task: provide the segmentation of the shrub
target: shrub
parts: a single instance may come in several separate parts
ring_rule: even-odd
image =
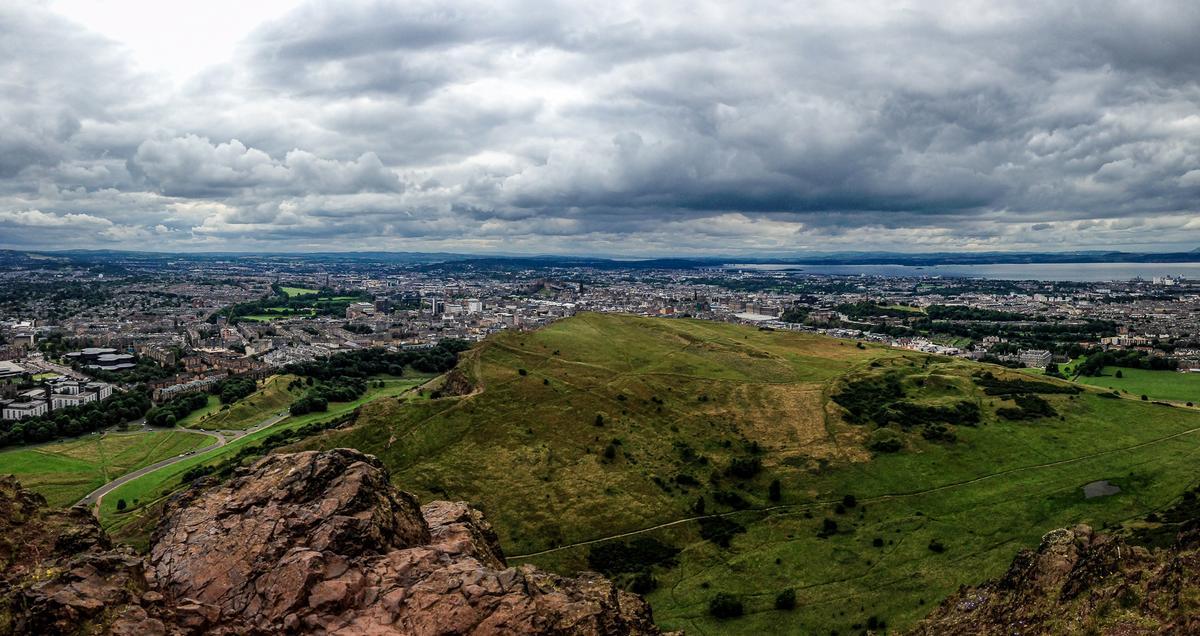
[[[595,426],[600,427],[604,426],[604,419],[603,415],[598,413],[595,418],[594,423]]]
[[[881,428],[872,432],[868,440],[867,445],[868,449],[878,453],[890,453],[897,452],[902,449],[904,445],[899,433],[893,430],[886,428]]]
[[[722,592],[713,597],[710,601],[709,606],[709,612],[713,617],[723,619],[739,617],[743,615],[744,609],[741,600],[730,594]]]
[[[777,502],[781,500],[781,485],[780,480],[776,479],[770,483],[768,494],[769,500],[773,502]]]
[[[610,576],[625,573],[631,573],[643,571],[652,566],[673,566],[676,562],[675,558],[680,549],[652,538],[638,538],[627,542],[612,542],[596,545],[590,548],[587,558],[589,568]]]
[[[942,553],[945,551],[945,547],[943,543],[935,538],[930,541],[928,548],[929,550],[935,553]]]
[[[775,599],[774,605],[777,610],[791,610],[795,608],[796,604],[796,594],[794,588],[787,588],[780,592]]]
[[[523,368],[519,368],[517,373],[521,376],[525,376],[529,375],[527,370]]]
[[[745,532],[746,528],[735,522],[723,517],[700,519],[700,533],[703,539],[710,541],[719,546],[725,548],[729,547],[730,542],[734,535]]]
[[[117,501],[116,508],[119,511],[124,511],[127,507],[127,503],[125,499],[122,498]]]
[[[754,457],[750,458],[734,458],[726,473],[737,478],[746,479],[751,478],[761,471],[762,464],[760,458]]]

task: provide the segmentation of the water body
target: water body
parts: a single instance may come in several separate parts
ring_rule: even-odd
[[[1083,491],[1086,499],[1108,496],[1116,494],[1120,492],[1121,488],[1105,480],[1101,480],[1092,482],[1083,486]]]
[[[764,271],[782,271],[823,275],[857,276],[980,278],[1000,280],[1034,280],[1088,282],[1127,281],[1135,278],[1150,279],[1163,276],[1182,276],[1189,280],[1200,280],[1200,262],[1194,263],[1081,263],[957,265],[908,266],[904,265],[788,265],[766,264],[726,264],[725,268]]]

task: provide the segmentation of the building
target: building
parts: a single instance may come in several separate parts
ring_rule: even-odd
[[[11,401],[3,402],[0,411],[3,420],[22,420],[31,417],[36,417],[44,414],[48,412],[48,406],[46,401],[42,400],[28,400],[26,401]]]
[[[352,320],[374,316],[376,312],[376,308],[373,303],[365,302],[356,302],[351,304],[347,307],[345,316],[347,320]]]
[[[483,312],[483,303],[477,298],[470,298],[465,301],[466,311],[469,314],[478,314]]]
[[[1052,360],[1052,353],[1046,350],[1018,350],[1017,359],[1028,368],[1044,368],[1050,364]]]
[[[112,390],[111,385],[101,382],[84,382],[69,380],[62,380],[49,383],[50,389],[50,410],[56,410],[62,408],[77,406],[101,400],[111,396]]]

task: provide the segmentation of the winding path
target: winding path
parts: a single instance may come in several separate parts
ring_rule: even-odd
[[[214,443],[202,448],[186,453],[168,458],[125,474],[103,485],[82,498],[76,505],[88,505],[98,518],[101,504],[105,496],[124,484],[197,455],[202,455],[243,437],[274,425],[289,416],[286,411],[282,414],[278,414],[266,419],[254,427],[243,431],[211,431],[199,429],[176,428],[175,431],[205,434],[215,439]]]

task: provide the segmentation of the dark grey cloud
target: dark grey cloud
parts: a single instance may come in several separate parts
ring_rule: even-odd
[[[138,73],[123,49],[37,6],[0,10],[0,244],[59,245],[75,226],[78,241],[184,249],[247,248],[376,248],[637,253],[783,251],[806,248],[971,249],[1107,247],[1174,248],[1200,245],[1200,6],[1193,2],[884,3],[698,2],[561,3],[456,1],[309,3],[254,30],[233,58],[177,86]]]

